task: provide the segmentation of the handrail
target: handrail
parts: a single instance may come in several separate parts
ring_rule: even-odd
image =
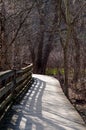
[[[4,116],[5,114],[8,109],[12,104],[18,97],[19,96],[24,92],[29,89],[32,78],[32,75],[33,65],[31,64],[26,67],[22,68],[19,70],[9,70],[2,72],[0,72],[0,121]]]

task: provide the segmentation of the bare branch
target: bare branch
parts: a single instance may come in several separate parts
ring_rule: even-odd
[[[85,1],[79,10],[76,14],[71,23],[72,24],[74,24],[79,15],[84,7],[85,7],[86,3]]]
[[[28,15],[31,11],[34,5],[34,4],[33,2],[32,6],[31,6],[23,20],[21,21],[17,30],[12,40],[9,45],[10,46],[13,44],[19,32],[22,27],[22,26],[28,17]]]

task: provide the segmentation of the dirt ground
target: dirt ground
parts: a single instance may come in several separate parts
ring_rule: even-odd
[[[86,124],[86,100],[83,98],[80,99],[80,95],[81,97],[83,96],[79,94],[79,95],[76,93],[71,89],[69,90],[70,100],[71,101],[73,105],[77,110],[83,119]]]

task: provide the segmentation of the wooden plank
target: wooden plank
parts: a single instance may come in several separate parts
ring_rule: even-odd
[[[33,64],[31,64],[26,67],[20,69],[22,70],[17,70],[16,73],[17,74],[23,73],[29,71],[27,72],[32,71]]]
[[[31,78],[31,73],[27,74],[22,75],[22,79],[20,75],[16,80],[16,85],[18,86],[20,84],[26,79],[30,76]]]
[[[0,112],[0,122],[2,120],[6,113],[12,105],[12,101],[2,112],[1,114]]]
[[[30,80],[26,82],[28,83],[24,85],[24,89],[23,87],[20,92],[15,96],[15,99],[19,96],[26,90],[27,90],[28,85],[30,82]]]
[[[19,77],[20,77],[26,74],[32,74],[32,69],[28,70],[20,70],[16,72],[16,76]]]
[[[17,86],[15,90],[17,91],[21,90],[19,89],[24,86],[25,84],[26,86],[27,81],[28,83],[31,77],[30,76],[25,80],[23,80],[25,81],[21,84]]]
[[[19,95],[20,95],[21,91],[22,93],[25,87],[26,89],[26,86],[30,83],[31,79],[30,75],[27,80],[24,81],[21,85],[17,86],[15,90],[16,90],[17,94],[16,92],[16,96]]]
[[[14,71],[12,70],[7,70],[9,71],[0,72],[0,82],[5,79],[6,79],[14,74]]]
[[[6,86],[4,86],[4,87],[0,89],[0,98],[10,90],[13,88],[13,82],[8,83],[10,84],[6,84]]]
[[[10,94],[0,105],[0,110],[1,110],[5,107],[7,103],[11,101],[12,97],[12,94]]]
[[[28,69],[23,70],[23,74],[26,73],[32,72],[32,68],[28,68]]]
[[[31,64],[27,66],[22,68],[24,70],[28,68],[32,68],[33,66],[32,62]]]
[[[16,89],[17,93],[23,88],[27,81],[26,79],[23,83],[16,87]]]
[[[16,80],[16,84],[17,86],[23,82],[28,76],[24,77],[22,75],[22,79],[21,77],[18,77]]]

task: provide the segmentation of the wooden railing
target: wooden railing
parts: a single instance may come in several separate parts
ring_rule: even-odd
[[[13,103],[13,102],[19,98],[17,97],[22,95],[21,94],[25,92],[25,91],[29,89],[31,81],[32,81],[32,72],[33,66],[31,63],[30,65],[26,67],[21,69],[22,70],[7,70],[9,71],[0,72],[0,120],[1,120],[9,108]]]

